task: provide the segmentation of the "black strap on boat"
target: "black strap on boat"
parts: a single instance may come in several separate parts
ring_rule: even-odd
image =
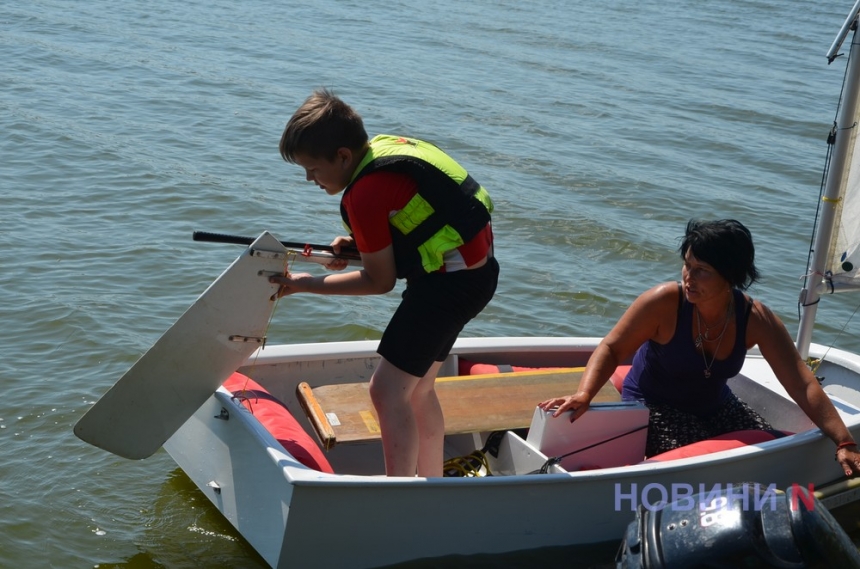
[[[494,458],[498,458],[501,441],[506,431],[494,431],[489,435],[485,444],[481,451],[485,455],[488,451]]]
[[[558,456],[549,458],[539,470],[532,473],[546,474],[552,466],[560,463],[562,459],[587,450],[632,434],[647,428],[647,424],[610,438]]]
[[[253,389],[246,389],[242,388],[232,392],[232,398],[241,404],[244,401],[248,401],[250,407],[248,410],[254,415],[253,405],[252,401],[259,400],[265,400],[273,402],[287,409],[288,409],[285,404],[274,396],[267,392]]]
[[[832,280],[833,275],[832,271],[826,271],[825,274],[825,279],[824,279],[830,291],[830,295],[835,293],[835,287],[833,283],[833,278]]]

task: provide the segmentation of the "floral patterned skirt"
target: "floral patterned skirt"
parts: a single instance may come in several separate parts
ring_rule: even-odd
[[[646,457],[650,457],[670,450],[736,430],[773,430],[772,426],[754,410],[732,393],[714,414],[703,417],[682,411],[670,406],[645,402],[650,411],[649,424],[646,446]]]

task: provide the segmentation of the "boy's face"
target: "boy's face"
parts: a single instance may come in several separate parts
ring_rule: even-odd
[[[330,195],[335,195],[342,191],[348,184],[352,176],[354,169],[352,152],[346,148],[340,148],[332,161],[322,158],[313,158],[304,154],[297,154],[294,161],[305,170],[307,180],[316,184]]]

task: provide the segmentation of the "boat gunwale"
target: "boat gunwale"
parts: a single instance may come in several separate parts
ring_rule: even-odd
[[[303,343],[293,344],[275,344],[262,347],[249,356],[244,365],[249,366],[275,365],[299,361],[320,361],[330,359],[334,357],[346,359],[367,357],[378,358],[377,347],[380,340],[358,340],[354,341]],[[572,349],[594,349],[603,338],[597,337],[498,337],[458,338],[450,354],[463,355],[474,353],[488,354],[495,353],[506,353],[513,350],[522,352],[526,349],[538,350],[548,353],[557,353]]]

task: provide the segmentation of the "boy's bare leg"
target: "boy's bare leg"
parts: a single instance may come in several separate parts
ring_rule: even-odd
[[[442,477],[443,471],[444,420],[442,409],[434,387],[436,376],[443,362],[435,362],[420,381],[412,392],[411,404],[415,418],[418,432],[419,448],[417,467],[418,475],[424,477]]]
[[[386,473],[389,476],[415,476],[418,468],[419,444],[418,427],[411,403],[413,392],[422,379],[402,371],[383,358],[371,378],[369,389],[371,398],[379,419]]]

